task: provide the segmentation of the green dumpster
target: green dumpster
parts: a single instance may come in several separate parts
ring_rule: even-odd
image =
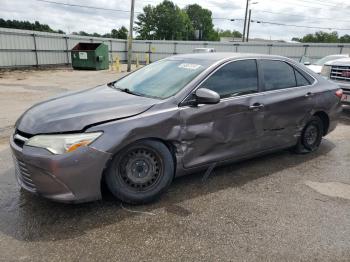
[[[108,50],[108,46],[102,43],[78,43],[71,51],[71,55],[72,67],[75,69],[86,69],[101,70],[108,69],[109,67]]]

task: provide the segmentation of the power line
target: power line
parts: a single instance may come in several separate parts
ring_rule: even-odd
[[[282,15],[287,16],[301,17],[305,19],[303,20],[310,20],[306,18],[312,18],[314,20],[326,20],[328,21],[333,18],[320,17],[312,16],[307,16],[307,17],[304,15],[291,14],[280,12],[275,12],[264,10],[258,10],[254,9],[254,12],[258,12],[274,14]],[[336,19],[336,21],[331,21],[334,22],[350,22],[350,20],[342,20]]]
[[[350,28],[342,28],[324,27],[318,27],[302,25],[288,24],[273,22],[267,21],[255,20],[251,20],[251,21],[256,23],[267,24],[281,26],[297,27],[302,28],[318,29],[333,30],[337,30],[350,31]]]
[[[311,3],[311,4],[324,6],[337,7],[338,5],[339,4],[333,5],[335,4],[330,4],[330,2],[325,2],[319,3],[321,2],[316,2],[308,0],[296,0],[294,1],[299,1],[305,3]]]
[[[84,5],[72,4],[53,1],[47,0],[37,0],[35,1],[59,5],[69,6],[74,7],[87,8],[91,9],[109,11],[130,13],[130,11],[128,10],[117,9],[109,8],[105,8],[92,6]],[[327,27],[318,27],[302,25],[286,24],[276,22],[266,21],[256,21],[258,22],[272,25],[285,26],[297,27],[304,28],[317,29],[334,30],[338,30],[349,31],[350,29],[339,28]],[[255,11],[276,14],[283,14],[285,13],[274,12],[263,10],[257,10]],[[212,19],[221,20],[232,20],[229,18],[225,18],[215,17]],[[294,16],[299,16],[297,15],[289,14],[285,14],[285,15]],[[245,19],[233,19],[239,21]],[[343,20],[345,22],[350,22],[350,20]],[[135,13],[142,13],[140,12],[136,12],[135,10]],[[322,19],[328,19],[326,18],[319,18]]]
[[[320,29],[331,30],[335,30],[350,31],[350,28],[343,28],[325,27],[321,27],[302,25],[288,24],[275,22],[269,21],[263,21],[258,18],[250,21],[253,22],[261,24],[267,24],[281,26],[297,27],[301,28]],[[238,21],[244,21],[244,19],[240,18],[236,18],[232,19],[230,18],[226,18],[214,17],[213,19],[221,20]]]
[[[332,10],[327,9],[323,8],[321,8],[325,6],[325,5],[326,4],[322,3],[309,2],[305,0],[284,0],[283,3],[283,4],[297,6],[301,6],[309,8],[315,8],[323,10],[332,11]],[[326,6],[332,7],[338,7],[338,5],[328,5]],[[296,1],[300,1],[302,3],[296,3]],[[343,9],[345,8],[343,7],[342,7]]]
[[[84,5],[72,4],[65,3],[52,1],[46,0],[37,0],[35,1],[48,3],[52,4],[68,6],[75,7],[86,8],[98,10],[110,11],[117,12],[121,12],[130,13],[130,10],[124,10],[118,9],[106,8],[91,6]],[[135,13],[142,13],[140,12],[136,12],[135,10]]]

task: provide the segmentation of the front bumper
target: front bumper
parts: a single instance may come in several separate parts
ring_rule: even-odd
[[[28,191],[59,202],[71,202],[78,203],[96,200],[101,198],[101,182],[102,174],[111,155],[108,153],[100,151],[91,147],[82,147],[73,152],[60,155],[54,155],[44,149],[28,146],[21,147],[14,142],[13,137],[11,137],[10,144],[14,159],[16,177],[19,185],[24,189]]]

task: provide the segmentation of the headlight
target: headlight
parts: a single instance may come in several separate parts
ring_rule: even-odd
[[[330,78],[331,70],[331,66],[329,65],[325,65],[322,67],[321,74],[321,75],[327,78]]]
[[[92,133],[71,134],[53,135],[38,135],[31,138],[24,144],[35,147],[44,148],[53,153],[54,154],[61,154],[73,151],[80,147],[89,145],[100,136],[103,132],[96,132]]]

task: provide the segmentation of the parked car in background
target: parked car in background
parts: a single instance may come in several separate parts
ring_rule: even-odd
[[[325,63],[322,69],[321,74],[323,76],[337,84],[342,88],[344,93],[343,95],[342,102],[345,104],[350,105],[350,58],[344,58]]]
[[[318,60],[314,62],[310,62],[310,61],[307,56],[302,58],[302,63],[308,67],[310,69],[316,73],[319,74],[321,73],[322,67],[324,64],[330,61],[331,61],[344,58],[348,58],[349,56],[349,54],[338,54],[334,55],[329,55]]]
[[[27,110],[17,121],[10,142],[14,157],[17,180],[21,187],[33,193],[62,202],[85,202],[101,198],[101,183],[105,182],[112,193],[120,200],[131,203],[144,203],[156,199],[169,187],[174,177],[203,170],[211,170],[216,166],[291,147],[298,153],[307,153],[317,150],[324,136],[335,129],[341,109],[340,99],[343,93],[338,86],[305,68],[293,60],[279,56],[231,53],[204,53],[174,56],[150,64],[114,82],[71,94],[62,95],[36,105]]]
[[[214,48],[195,48],[193,51],[193,53],[211,53],[216,52]]]

